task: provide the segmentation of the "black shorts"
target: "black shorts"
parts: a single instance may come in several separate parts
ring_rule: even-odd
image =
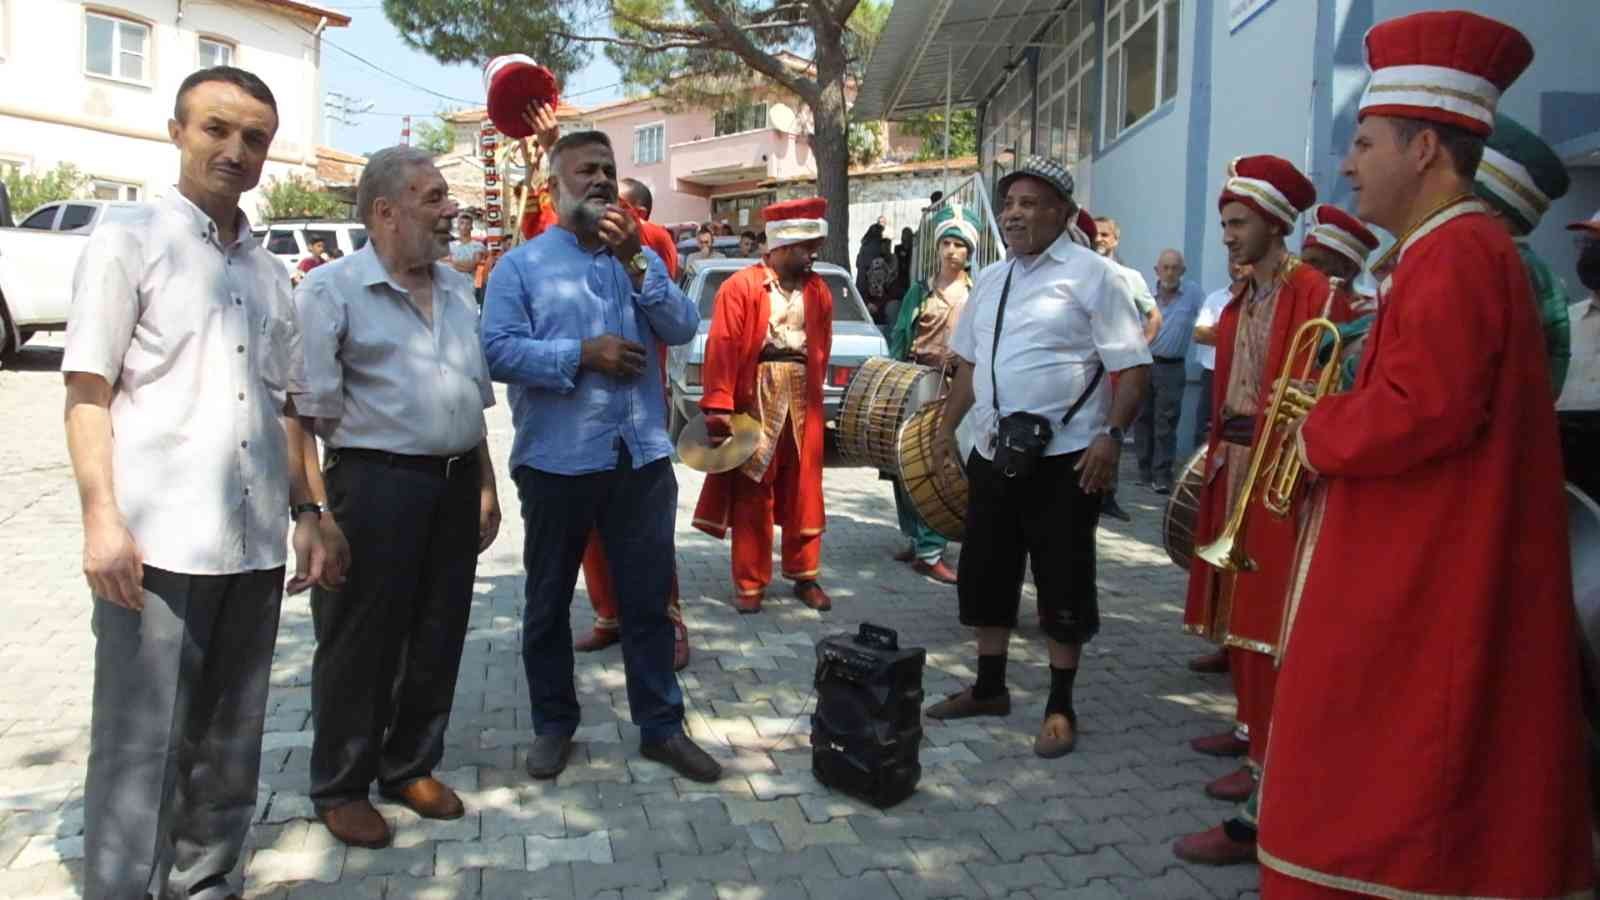
[[[1085,644],[1099,631],[1095,539],[1102,495],[1085,493],[1079,486],[1079,473],[1073,470],[1082,452],[1042,458],[1026,479],[1008,479],[994,470],[992,463],[974,451],[967,461],[968,503],[958,574],[960,623],[973,627],[1016,627],[1025,563],[1031,558],[1041,629],[1050,638],[1068,644]]]

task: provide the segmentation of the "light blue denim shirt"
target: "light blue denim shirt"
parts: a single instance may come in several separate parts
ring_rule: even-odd
[[[488,281],[481,328],[483,350],[492,380],[508,383],[515,433],[510,463],[560,475],[578,475],[615,469],[621,447],[626,445],[635,468],[669,456],[672,448],[666,430],[658,341],[677,346],[694,338],[699,320],[698,309],[671,280],[663,262],[646,247],[649,268],[637,292],[621,262],[608,249],[584,250],[573,233],[557,226],[510,252],[496,265]],[[611,333],[645,346],[644,371],[629,380],[579,368],[582,341]]]
[[[1149,348],[1152,355],[1156,357],[1183,359],[1188,352],[1197,317],[1206,297],[1195,282],[1186,279],[1181,282],[1176,296],[1166,295],[1157,287],[1155,297],[1162,316],[1162,324]]]

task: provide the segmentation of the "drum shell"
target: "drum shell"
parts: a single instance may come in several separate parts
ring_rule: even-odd
[[[900,429],[896,466],[906,493],[918,515],[928,526],[948,540],[963,541],[968,494],[965,472],[958,466],[939,468],[937,464],[937,450],[944,412],[942,403],[924,407],[911,415]],[[958,451],[963,454],[969,449],[961,446]]]
[[[1169,495],[1163,518],[1163,533],[1164,545],[1170,559],[1181,568],[1188,570],[1194,553],[1194,531],[1198,520],[1201,489],[1204,483],[1207,448],[1201,447],[1188,461]]]
[[[940,370],[907,362],[899,362],[883,357],[873,357],[864,363],[847,386],[837,421],[836,438],[840,455],[847,464],[871,466],[889,472],[898,471],[898,431],[912,413],[939,399],[943,394],[944,380]]]

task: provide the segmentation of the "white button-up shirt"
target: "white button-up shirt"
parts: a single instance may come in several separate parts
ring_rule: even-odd
[[[480,342],[477,308],[471,279],[439,261],[432,265],[432,319],[425,318],[406,291],[393,280],[370,243],[360,251],[312,270],[297,289],[294,300],[304,335],[307,393],[294,395],[297,412],[316,418],[316,431],[331,448],[361,448],[409,455],[454,456],[474,449],[486,436],[483,410],[495,401]]]
[[[1569,307],[1570,335],[1570,359],[1564,384],[1555,407],[1562,411],[1600,411],[1600,306],[1596,297],[1592,296]]]
[[[255,239],[241,210],[237,240],[223,247],[214,221],[174,188],[162,202],[142,209],[136,219],[97,226],[76,268],[62,371],[98,374],[112,384],[113,474],[116,502],[147,565],[179,573],[209,575],[272,569],[285,565],[289,494],[285,433],[279,419],[289,393],[304,388],[300,344],[286,270]]]
[[[1232,290],[1231,286],[1216,290],[1206,297],[1197,316],[1195,324],[1196,328],[1203,327],[1215,328],[1220,319],[1221,312],[1231,298]],[[1195,342],[1193,346],[1193,354],[1196,361],[1206,370],[1214,370],[1216,361],[1216,348],[1214,343],[1206,344]],[[1204,402],[1209,403],[1209,398],[1203,398]]]
[[[1051,419],[1054,434],[1044,453],[1049,457],[1083,450],[1104,427],[1112,402],[1110,379],[1104,376],[1068,426],[1062,427],[1061,418],[1086,390],[1097,364],[1112,372],[1152,363],[1139,315],[1127,285],[1107,260],[1073,242],[1066,232],[1043,253],[1030,261],[1015,259],[986,267],[980,274],[958,323],[952,343],[953,352],[974,364],[972,426],[978,452],[991,460],[1000,417],[1021,410]],[[997,353],[994,348],[996,314],[1008,271],[1013,273]],[[1000,383],[998,417],[995,409],[991,359]]]

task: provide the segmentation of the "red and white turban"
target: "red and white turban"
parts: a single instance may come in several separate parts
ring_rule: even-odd
[[[559,103],[559,90],[554,74],[524,54],[509,54],[493,58],[485,65],[484,78],[488,116],[498,130],[509,137],[519,139],[531,136],[533,132],[522,116],[531,103],[555,106]]]
[[[1374,115],[1426,120],[1459,127],[1485,138],[1494,130],[1494,116],[1499,98],[1530,64],[1534,56],[1533,46],[1521,32],[1496,20],[1466,11],[1419,12],[1377,24],[1367,33],[1365,43],[1371,78],[1360,104],[1358,118]]]
[[[1342,209],[1331,204],[1323,204],[1316,207],[1312,214],[1313,223],[1303,242],[1304,247],[1319,246],[1342,255],[1364,270],[1367,258],[1379,243],[1377,237],[1360,221]]]
[[[768,250],[825,238],[828,231],[826,217],[827,201],[819,196],[775,203],[768,206],[762,211]]]
[[[1298,216],[1316,202],[1316,188],[1290,161],[1270,154],[1235,158],[1229,165],[1225,182],[1218,201],[1218,209],[1233,201],[1243,203],[1270,220],[1282,224],[1286,232],[1293,230]]]

